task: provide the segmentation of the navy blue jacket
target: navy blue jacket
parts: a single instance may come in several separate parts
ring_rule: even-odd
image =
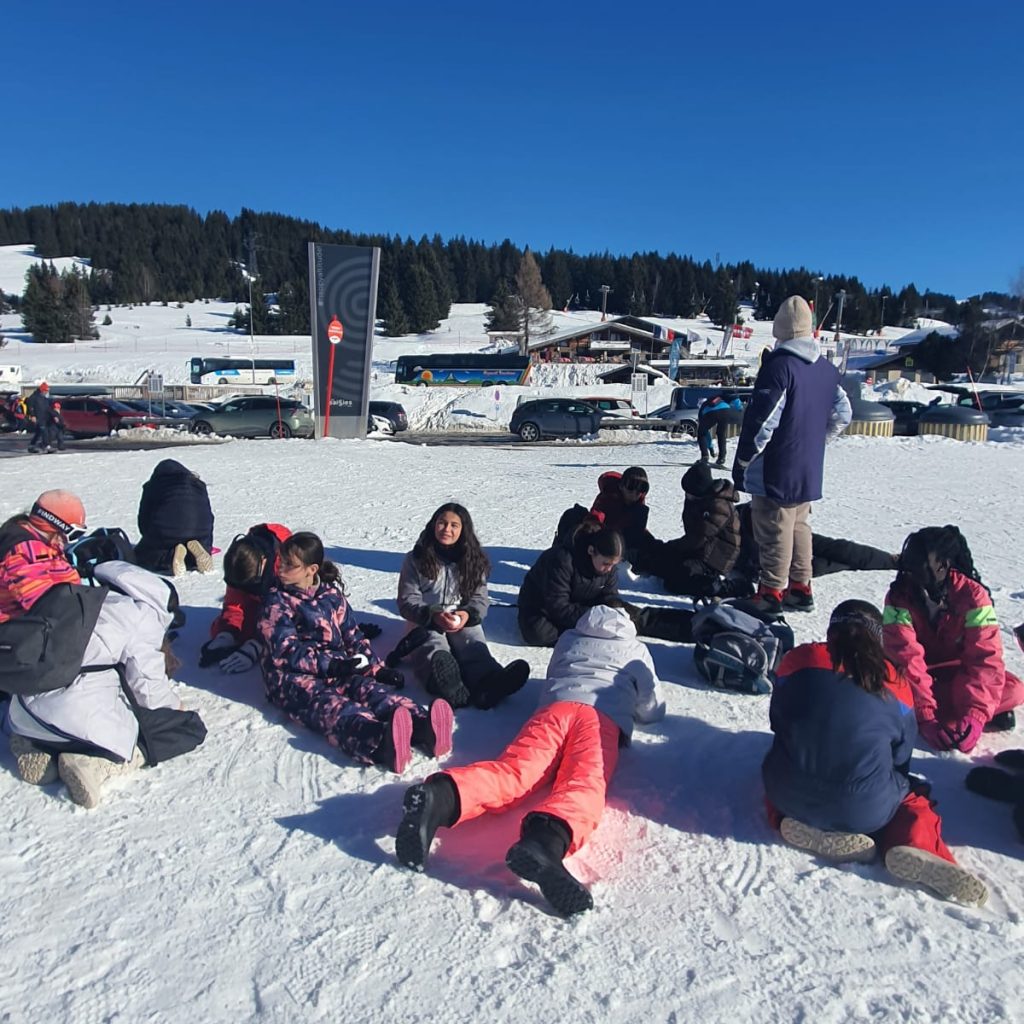
[[[848,397],[840,385],[840,372],[820,354],[820,348],[814,338],[797,338],[784,342],[765,356],[755,382],[754,394],[745,414],[736,452],[733,474],[737,488],[753,495],[765,496],[780,504],[791,505],[820,499],[822,494],[824,450],[827,437],[841,433],[851,420],[851,408]]]
[[[821,829],[871,834],[886,826],[909,791],[907,772],[917,732],[912,693],[906,680],[893,670],[882,694],[869,694],[848,677],[834,670],[825,643],[795,647],[780,663],[769,713],[775,740],[761,767],[767,798],[784,815]]]
[[[135,552],[140,564],[154,572],[164,572],[170,567],[173,548],[178,544],[197,539],[209,552],[213,542],[214,518],[205,483],[185,466],[173,459],[164,459],[157,465],[150,478],[143,486],[137,521],[141,538]]]

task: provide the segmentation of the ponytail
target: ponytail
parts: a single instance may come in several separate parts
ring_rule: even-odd
[[[868,693],[879,694],[883,692],[890,672],[890,665],[882,645],[882,616],[875,606],[863,600],[849,600],[841,603],[833,610],[827,633],[827,646],[834,670],[850,677],[854,682]]]

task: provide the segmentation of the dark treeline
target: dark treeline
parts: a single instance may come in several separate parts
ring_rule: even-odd
[[[383,250],[377,313],[389,335],[432,330],[448,313],[451,302],[489,302],[504,289],[513,289],[524,251],[508,240],[492,246],[460,237],[445,241],[438,235],[418,240],[331,230],[310,221],[244,209],[234,219],[219,210],[204,215],[184,206],[66,203],[0,211],[0,244],[32,243],[42,257],[83,256],[93,264],[86,283],[93,305],[221,298],[248,306],[249,284],[245,271],[252,273],[254,330],[258,333],[307,333],[309,328],[307,241],[378,246]],[[835,325],[835,294],[846,290],[842,329],[862,333],[886,324],[905,326],[921,314],[959,323],[961,309],[953,296],[919,291],[913,285],[869,290],[855,277],[818,274],[804,268],[784,270],[758,268],[748,261],[717,266],[675,254],[583,255],[555,248],[536,256],[554,308],[599,308],[602,284],[609,286],[608,313],[691,317],[706,311],[716,324],[733,322],[739,301],[754,301],[756,318],[769,320],[784,297],[798,293],[818,303],[824,326]],[[1007,296],[988,292],[976,300],[1011,305]],[[240,309],[237,326],[248,327],[248,314]]]

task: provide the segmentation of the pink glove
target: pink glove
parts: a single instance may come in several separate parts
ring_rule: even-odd
[[[919,737],[931,748],[941,751],[949,750],[953,744],[946,735],[946,730],[934,719],[918,721],[918,729]]]
[[[943,726],[941,731],[948,739],[950,748],[954,747],[965,753],[974,749],[981,737],[985,723],[975,715],[969,713],[954,724]]]

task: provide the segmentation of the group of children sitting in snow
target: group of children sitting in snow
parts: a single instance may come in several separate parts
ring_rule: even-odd
[[[973,751],[985,729],[1014,727],[1013,709],[1024,700],[1024,685],[1005,669],[996,615],[961,534],[953,527],[931,527],[910,534],[900,555],[815,536],[815,573],[847,568],[896,569],[883,612],[862,601],[844,601],[833,610],[824,642],[797,646],[780,663],[769,711],[774,741],[762,767],[770,818],[787,842],[832,860],[866,860],[880,852],[890,873],[965,904],[984,903],[986,886],[955,861],[940,837],[940,822],[926,784],[908,771],[917,738],[937,750]],[[660,684],[639,633],[688,640],[689,612],[636,608],[618,598],[616,567],[625,559],[637,573],[654,573],[674,592],[710,597],[751,592],[758,559],[731,485],[699,464],[685,473],[684,537],[662,543],[647,533],[647,475],[637,467],[601,477],[596,502],[565,513],[553,544],[526,574],[516,606],[525,643],[554,647],[537,710],[498,759],[440,771],[406,791],[395,851],[401,864],[422,870],[437,830],[510,807],[550,782],[550,793],[523,819],[520,837],[505,860],[512,872],[537,884],[555,910],[567,916],[592,907],[590,892],[564,866],[598,825],[620,748],[629,744],[634,721],[649,724],[666,714]],[[454,711],[464,707],[491,709],[528,682],[528,662],[497,663],[484,638],[490,565],[466,508],[451,502],[434,511],[401,566],[396,599],[408,633],[382,662],[348,604],[338,568],[327,559],[319,536],[262,523],[234,540],[224,556],[225,598],[199,662],[233,673],[260,666],[269,702],[355,760],[403,773],[414,748],[437,759],[451,752]],[[172,584],[122,559],[96,567],[95,578],[112,587],[79,676],[62,689],[10,699],[5,725],[22,779],[40,784],[62,777],[76,803],[95,807],[106,777],[152,760],[136,723],[138,707],[185,714],[169,685],[165,635],[176,618]],[[29,514],[12,518],[0,531],[0,624],[23,614],[53,585],[80,582],[73,560],[76,537],[85,528],[85,511],[77,496],[58,491],[41,494]],[[406,659],[432,699],[424,705],[406,696],[400,664]],[[199,537],[172,538],[187,553]],[[207,516],[189,513],[184,520],[204,524]],[[197,545],[208,556],[211,536]]]

